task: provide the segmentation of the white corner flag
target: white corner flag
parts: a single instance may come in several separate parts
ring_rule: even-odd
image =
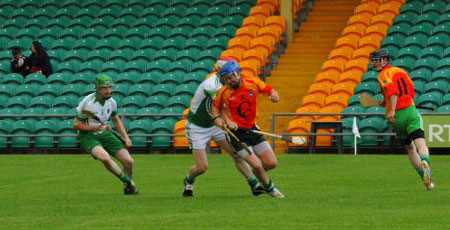
[[[353,117],[352,134],[353,132],[354,138],[354,153],[356,156],[357,152],[357,138],[361,138],[357,124],[356,119],[356,117]]]

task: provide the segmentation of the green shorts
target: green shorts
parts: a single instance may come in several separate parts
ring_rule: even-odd
[[[420,129],[423,130],[423,121],[419,112],[416,108],[415,105],[411,105],[405,108],[406,109],[397,110],[394,117],[395,121],[394,123],[390,123],[391,126],[398,138],[405,139],[407,139],[409,134],[410,134],[416,130]]]
[[[113,156],[121,149],[125,147],[123,143],[114,135],[110,132],[106,132],[99,134],[95,135],[90,133],[80,133],[77,137],[77,138],[80,142],[83,149],[89,153],[92,154],[92,149],[97,146],[102,146],[109,154]]]

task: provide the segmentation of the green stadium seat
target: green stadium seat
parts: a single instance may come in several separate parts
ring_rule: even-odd
[[[136,113],[136,109],[132,107],[122,107],[118,109],[118,113],[119,115],[128,114],[134,114]],[[123,121],[124,124],[128,124],[135,119],[135,116],[124,116],[122,121]]]
[[[44,38],[48,37],[52,38],[56,40],[59,36],[59,33],[63,30],[59,27],[48,27],[50,28],[45,28],[41,30],[38,34],[38,38]]]
[[[402,68],[406,71],[408,72],[412,71],[415,65],[415,61],[414,60],[409,58],[404,58],[406,59],[397,59],[391,62],[392,65],[395,66]]]
[[[219,28],[217,28],[214,32],[214,37],[220,41],[221,40],[227,40],[227,43],[229,39],[234,37],[235,35],[236,27],[232,26],[223,26]],[[220,46],[221,48],[223,47],[221,46]],[[224,50],[226,48],[225,46]]]
[[[27,96],[15,96],[10,98],[9,98],[7,102],[6,107],[11,108],[16,108],[20,110],[27,108],[30,103],[30,98]]]
[[[424,23],[425,24],[421,24],[413,26],[409,31],[409,36],[415,35],[418,34],[422,34],[428,37],[428,35],[429,37],[434,26],[430,24]]]
[[[103,17],[107,16],[116,17],[120,12],[123,8],[118,6],[112,6],[110,7],[104,8],[98,12],[97,18],[98,17]],[[112,21],[111,19],[110,23]]]
[[[44,114],[44,109],[42,108],[27,108],[21,112],[21,115],[25,115],[23,116],[22,116],[21,120],[28,120],[33,122],[33,123],[37,122],[37,121],[42,119],[42,117],[40,116],[30,116],[33,115],[37,115]]]
[[[191,65],[191,72],[200,71],[205,71],[209,73],[210,72],[213,70],[213,66],[215,62],[210,59],[206,60],[201,60],[196,62]]]
[[[22,38],[27,38],[34,39],[38,36],[35,36],[39,33],[40,29],[41,28],[34,27],[32,28],[24,28],[18,31],[16,34],[15,38],[19,39]]]
[[[422,58],[433,57],[439,59],[443,58],[442,57],[442,53],[443,49],[442,47],[427,47],[423,49],[422,49],[420,53],[420,57]]]
[[[88,47],[92,47],[93,48],[97,40],[102,38],[102,34],[106,31],[106,28],[104,26],[98,25],[90,25],[90,28],[85,29],[81,36],[82,39],[93,39],[92,42],[93,40],[92,44],[90,43]]]
[[[450,83],[450,68],[444,68],[446,69],[442,69],[434,71],[431,76],[430,81],[445,81],[449,83]]]
[[[53,107],[69,109],[73,108],[76,106],[77,98],[78,97],[70,96],[59,96],[53,100]]]
[[[71,18],[67,18],[63,17],[61,18],[53,18],[47,22],[46,28],[54,27],[58,27],[62,29],[64,29],[67,24],[69,23],[70,19]]]
[[[158,110],[166,107],[167,105],[167,101],[169,96],[162,94],[157,94],[159,95],[154,95],[147,98],[145,100],[144,106],[146,107],[150,107],[157,108]]]
[[[197,59],[197,55],[198,55],[200,51],[197,49],[186,49],[179,51],[176,55],[176,56],[175,60],[180,61],[186,61],[184,60],[195,61]]]
[[[76,39],[72,37],[67,37],[63,39],[58,39],[54,41],[52,45],[52,49],[64,50],[64,52],[71,50],[74,43]]]
[[[194,38],[199,38],[203,40],[203,39],[207,41],[208,40],[212,37],[211,31],[215,31],[213,30],[217,27],[209,26],[199,26],[192,31],[191,35],[191,39]],[[204,44],[203,46],[205,46]]]
[[[450,113],[450,105],[444,105],[440,107],[435,110],[435,112],[444,113]]]
[[[209,7],[205,6],[194,6],[192,7],[191,7],[186,10],[185,17],[193,16],[197,16],[202,17],[206,16],[206,13]]]
[[[62,1],[64,2],[59,5],[62,7],[75,7],[80,8],[82,7],[80,2],[75,0],[64,0],[66,1]]]
[[[439,70],[442,69],[446,69],[450,68],[450,57],[446,57],[446,58],[441,59],[437,62],[437,66],[435,67]]]
[[[116,7],[125,8],[127,6],[127,2],[126,1],[116,0],[104,0],[104,5],[102,6],[110,8],[111,7]]]
[[[87,51],[85,50],[71,50],[67,52],[66,52],[62,61],[66,61],[77,60],[81,62],[84,61],[87,54]]]
[[[447,4],[441,1],[433,1],[424,5],[422,9],[422,14],[428,13],[431,12],[438,14],[440,14],[443,8],[444,9],[446,5]]]
[[[151,48],[147,48],[145,49],[140,49],[133,52],[131,56],[130,60],[135,61],[147,61],[147,62],[152,60],[153,55],[155,54],[155,50]]]
[[[145,98],[150,96],[151,92],[151,88],[149,85],[143,84],[136,84],[129,87],[128,91],[128,95],[131,96],[139,96]]]
[[[116,20],[113,21],[112,25],[113,27],[118,26],[123,26],[130,27],[135,20],[140,17],[139,16],[142,8],[136,7],[126,7],[128,8],[124,8],[119,14]]]
[[[112,27],[106,30],[103,35],[103,38],[115,38],[119,40],[122,39],[128,29],[127,27],[123,26],[119,26],[117,27]]]
[[[155,54],[153,56],[153,60],[158,61],[164,60],[169,61],[174,61],[177,51],[178,50],[172,49],[162,49],[160,50],[155,52]]]
[[[191,38],[185,41],[184,48],[185,49],[194,49],[203,50],[203,49],[206,45],[206,43],[207,39],[203,37],[199,37],[195,38]]]
[[[63,73],[68,73],[72,74],[78,71],[79,67],[79,66],[81,63],[80,61],[74,60],[70,60],[72,61],[67,61],[59,63],[56,69],[56,72]]]
[[[3,74],[8,74],[10,71],[10,63],[5,61],[1,62],[0,63],[0,73]]]
[[[172,16],[174,15],[170,16],[169,16],[161,18],[157,20],[154,26],[158,28],[164,28],[169,31],[176,26],[179,20],[179,17],[177,16]],[[168,34],[167,32],[166,34]]]
[[[183,41],[183,45],[186,39],[190,38],[190,37],[192,30],[195,27],[187,26],[182,26],[178,25],[178,26],[170,31],[168,38],[171,39],[175,38],[177,42]],[[184,40],[181,40],[182,39]]]
[[[148,7],[144,9],[141,13],[141,17],[156,16],[158,18],[160,18],[162,15],[162,11],[163,13],[164,8],[159,6],[154,6],[152,7]]]
[[[140,73],[144,72],[146,64],[146,61],[140,60],[134,60],[136,61],[131,61],[126,63],[123,71],[127,71],[131,72]]]
[[[116,60],[120,60],[126,62],[128,61],[131,55],[131,54],[130,50],[126,49],[119,49],[117,50],[111,51],[108,55],[108,60],[111,61]]]
[[[117,83],[117,81],[114,87],[114,96],[118,95],[124,98],[125,97],[128,95],[128,89],[130,85],[129,83]]]
[[[426,68],[430,70],[430,71],[434,71],[436,69],[437,63],[437,59],[436,59],[432,57],[428,57],[426,58],[422,58],[416,61],[414,65],[414,70],[419,69]]]
[[[89,28],[89,26],[92,20],[92,18],[88,16],[80,16],[82,17],[75,18],[70,21],[67,26],[69,28],[77,29],[72,32],[72,35],[70,35],[70,31],[69,30],[66,34],[70,36],[76,36],[76,38],[80,38],[82,33],[84,32],[84,29]],[[81,30],[79,29],[80,27],[81,29]]]
[[[193,61],[189,60],[185,60],[181,61],[176,61],[171,63],[168,67],[168,72],[174,73],[178,73],[185,74],[189,72],[190,70],[190,66],[192,65]]]
[[[169,107],[178,108],[182,110],[187,109],[185,108],[189,107],[190,99],[192,97],[187,96],[183,96],[179,95],[178,96],[174,96],[169,98],[168,101],[168,105]]]
[[[87,17],[92,19],[96,18],[98,12],[101,10],[102,6],[96,5],[92,5],[90,6],[82,6],[78,12],[77,14],[77,18],[83,17]],[[92,1],[91,2],[92,4]]]
[[[189,8],[190,6],[190,1],[180,0],[172,0],[170,4],[171,7],[184,6],[182,7]]]
[[[249,8],[242,6],[237,5],[232,7],[228,10],[228,16],[231,17],[238,16],[243,17],[243,18],[248,16],[249,14]]]
[[[358,125],[360,133],[364,134],[365,133],[379,133],[381,132],[380,127],[382,127],[381,121],[379,119],[373,118],[368,118],[361,120],[358,124]],[[363,146],[377,146],[378,144],[378,136],[370,136],[362,135],[361,137],[361,141],[360,145]]]
[[[20,120],[13,123],[11,129],[11,134],[17,134],[15,135],[21,134],[25,134],[25,135],[34,133],[33,132],[33,125],[30,121],[24,120]],[[22,136],[17,136],[11,138],[13,148],[28,148],[32,145],[30,145],[31,139],[30,137]]]
[[[51,120],[44,120],[37,122],[35,125],[35,134],[54,134],[56,127],[55,122]],[[54,137],[50,136],[39,136],[35,138],[36,146],[36,147],[41,148],[47,148],[54,147]]]
[[[221,26],[224,27],[232,27],[234,31],[232,32],[233,36],[232,37],[234,36],[236,28],[238,28],[242,26],[243,19],[244,17],[237,15],[233,16],[229,16],[222,20],[222,22]]]
[[[193,84],[197,85],[204,81],[205,80],[205,76],[209,73],[205,71],[197,71],[195,72],[191,72],[187,74],[183,77],[183,84]]]
[[[193,84],[187,83],[189,84],[183,84],[175,87],[174,91],[174,95],[178,96],[184,96],[193,97],[198,86],[197,84]]]
[[[99,17],[91,21],[90,28],[98,28],[100,27],[106,30],[109,26],[112,21],[115,20],[115,16],[109,15],[104,15],[106,16]]]
[[[77,146],[75,132],[73,129],[73,119],[70,119],[59,122],[57,126],[57,134],[61,134],[74,135],[72,136],[62,136],[58,137],[58,147],[75,147]]]
[[[363,113],[365,112],[365,108],[360,105],[351,105],[353,106],[349,106],[342,111],[341,114],[358,113]],[[361,116],[354,115],[356,116],[350,115],[342,115],[342,117],[343,119],[348,118],[353,119],[353,117],[356,117],[358,122],[361,118]]]
[[[358,84],[355,88],[355,94],[359,94],[366,93],[370,94],[372,97],[380,92],[380,89],[377,83],[373,82],[366,82],[368,83],[364,83]]]
[[[434,81],[427,83],[424,87],[424,93],[432,93],[434,92],[439,93],[442,95],[446,94],[448,91],[448,82],[444,81]]]
[[[211,62],[209,61],[215,62],[220,55],[221,51],[216,49],[208,49],[200,52],[197,57],[197,62],[200,61]],[[211,66],[210,70],[212,68]]]
[[[86,96],[97,91],[96,90],[95,91],[94,84],[88,84],[90,85],[86,85],[83,90],[83,96]]]
[[[54,66],[55,66],[54,62],[56,61],[61,63],[64,58],[65,52],[64,52],[61,50],[48,50],[47,53],[50,59],[51,64]]]
[[[22,37],[22,38],[11,40],[7,43],[7,47],[9,50],[13,47],[19,47],[23,50],[27,50],[30,46],[30,45],[33,40],[31,38],[27,37]]]
[[[444,13],[440,15],[438,19],[438,25],[440,25],[450,22],[450,13]]]
[[[125,73],[118,74],[114,79],[114,80],[116,84],[121,84],[129,86],[133,85],[137,83],[138,74],[137,74],[133,72],[123,72]]]
[[[184,109],[177,107],[168,107],[163,109],[158,113],[161,114],[182,114]],[[174,123],[175,123],[180,120],[182,116],[160,116],[160,119],[162,119],[170,121]]]
[[[421,14],[422,8],[424,4],[423,2],[419,1],[413,1],[411,2],[405,3],[400,9],[400,14],[405,14],[403,13],[411,12],[417,15]]]
[[[410,71],[409,77],[413,80],[414,84],[419,81],[425,84],[426,82],[427,84],[430,80],[431,72],[432,74],[431,70],[425,68],[423,69],[418,69],[411,72]]]
[[[122,101],[122,106],[125,107],[131,107],[136,109],[136,110],[141,108],[144,103],[144,98],[140,96],[136,95],[137,96],[129,96],[125,97]]]
[[[435,13],[423,13],[417,17],[416,24],[427,24],[433,26],[434,26],[438,23],[437,22],[439,15]]]
[[[78,11],[79,11],[79,7],[73,6],[68,6],[70,7],[61,8],[55,12],[56,13],[52,16],[55,18],[66,17],[70,18],[74,18]]]
[[[441,34],[434,35],[428,38],[427,41],[427,45],[428,47],[433,46],[435,46],[443,48],[447,48],[449,45],[449,41],[450,37],[446,34],[441,33]]]
[[[0,120],[0,133],[1,135],[5,135],[10,133],[10,131],[12,124],[10,121]],[[0,137],[0,148],[5,148],[9,145],[7,143],[8,139],[7,137]],[[1,109],[0,111],[1,113]]]
[[[9,97],[7,98],[14,96],[15,87],[17,87],[18,86],[14,85],[6,83],[7,84],[1,84],[0,87],[0,96],[5,97]]]
[[[214,28],[216,28],[220,27],[221,21],[222,21],[222,17],[217,15],[212,15],[214,16],[210,16],[204,17],[200,20],[199,25],[201,27],[210,26]]]
[[[145,115],[154,114],[158,114],[160,110],[159,106],[157,107],[146,107],[142,108],[137,111],[136,110],[136,114]],[[138,117],[138,120],[145,120],[151,122],[152,122],[159,118],[156,116],[142,116]]]
[[[110,61],[103,63],[101,70],[103,72],[111,71],[117,73],[118,73],[122,72],[125,64],[125,62],[121,60],[114,60]]]
[[[189,15],[191,16],[186,16],[182,18],[178,21],[178,25],[177,23],[176,28],[179,27],[191,28],[192,31],[192,29],[197,27],[201,18],[200,16],[196,15]],[[190,36],[190,30],[189,32],[189,38]],[[186,38],[188,38],[187,36]]]
[[[163,95],[169,97],[170,97],[173,95],[174,89],[174,84],[157,84],[159,85],[155,85],[152,89],[152,96],[158,96]]]
[[[7,108],[5,107],[2,111],[1,109],[1,114],[6,115],[20,115],[22,110],[15,108]],[[13,122],[19,119],[18,117],[3,117],[2,120],[5,121],[9,122]]]
[[[417,34],[415,35],[414,35],[406,37],[403,43],[403,47],[407,47],[414,46],[421,48],[420,49],[424,48],[428,37],[423,34]]]
[[[445,94],[442,98],[442,106],[449,105],[450,107],[450,93]]]
[[[430,107],[436,109],[439,107],[440,107],[442,99],[442,94],[438,93],[424,93],[426,94],[422,94],[418,99],[417,102],[416,102],[418,106]]]
[[[419,60],[420,56],[421,49],[417,47],[406,47],[401,49],[400,49],[397,54],[397,58],[405,59],[409,59],[413,61]]]
[[[49,18],[45,16],[38,16],[34,15],[34,18],[31,19],[26,22],[25,27],[26,28],[37,28],[41,29],[45,28],[45,26],[49,20]],[[35,35],[34,36],[35,38]]]
[[[26,17],[22,17],[18,16],[12,17],[11,15],[7,15],[11,18],[3,22],[3,28],[7,28],[14,27],[18,29],[23,28],[23,27],[28,19]],[[10,12],[9,12],[10,14],[12,13]]]
[[[27,7],[21,8],[23,7],[19,8],[18,8],[13,11],[10,16],[12,17],[10,18],[16,18],[21,17],[30,18],[33,13],[35,9],[36,11],[36,7]]]
[[[84,85],[74,84],[70,84],[63,86],[61,89],[61,96],[73,96],[78,97],[82,96],[82,92],[83,92]]]
[[[183,17],[187,9],[187,7],[180,5],[179,6],[171,7],[166,8],[162,13],[163,17],[170,17],[174,16],[178,18],[179,18]]]
[[[193,0],[191,2],[193,7],[194,6],[205,6],[209,7],[212,6],[212,5],[214,1],[212,0]]]
[[[140,84],[147,84],[153,86],[159,84],[160,75],[163,75],[159,72],[145,72],[147,73],[142,73],[142,74],[138,76],[137,83]]]
[[[108,57],[110,52],[107,50],[93,50],[89,52],[88,52],[86,56],[86,61],[100,61],[100,65],[101,67],[101,62],[104,62],[108,60]],[[83,65],[83,63],[81,67],[80,65],[80,70]]]
[[[424,90],[424,88],[427,83],[424,83],[420,81],[416,82],[414,84],[414,90],[416,94],[415,98],[416,96],[416,98],[422,94],[423,94]]]
[[[164,38],[162,37],[151,37],[153,38],[148,38],[141,41],[140,45],[140,49],[142,49],[151,48],[155,50],[159,50],[161,46],[162,42],[163,44]]]
[[[27,84],[22,84],[24,85],[20,85],[15,88],[15,96],[23,96],[28,98],[29,100],[35,96],[37,91],[38,86],[37,85]]]
[[[169,84],[173,86],[174,87],[180,85],[182,82],[182,74],[180,73],[172,72],[168,72],[168,73],[161,75],[160,74],[159,83],[162,84]]]
[[[138,0],[129,0],[128,3],[128,7],[139,7],[144,8],[148,5],[146,5],[146,1]]]
[[[169,38],[165,40],[164,41],[161,47],[161,49],[174,49],[179,51],[179,50],[183,49],[184,41],[185,43],[185,38],[180,37],[177,37],[173,38]]]
[[[219,5],[221,6],[216,6],[210,7],[207,11],[206,15],[207,17],[214,16],[219,16],[225,18],[227,15],[227,13],[230,8],[229,6],[225,5]]]
[[[90,60],[92,61],[83,62],[79,67],[78,72],[87,73],[92,73],[90,74],[98,73],[102,67],[103,62],[99,60]]]
[[[446,23],[441,24],[434,27],[431,33],[434,37],[435,35],[446,36],[446,37],[450,36],[450,22],[446,22]]]
[[[147,37],[147,31],[148,31],[150,27],[147,25],[135,25],[135,26],[127,30],[127,31],[125,34],[124,38],[129,38],[136,42],[134,45],[135,48],[137,48],[139,43],[144,39]]]
[[[152,123],[151,126],[151,133],[154,134],[171,134],[173,133],[173,129],[174,123],[168,120],[162,119],[164,120],[158,120]],[[153,136],[155,137],[151,137],[152,145],[152,147],[171,147],[171,145],[172,137],[168,136]]]
[[[365,72],[361,78],[361,81],[364,82],[373,82],[377,83],[377,79],[378,73],[377,71],[372,70],[370,71]]]
[[[146,71],[155,72],[165,73],[167,70],[168,64],[169,66],[170,61],[166,60],[156,60],[147,64],[146,69]]]
[[[52,101],[53,101],[51,96],[50,96],[42,95],[44,96],[40,96],[32,98],[30,101],[29,107],[32,108],[45,110],[52,107]]]
[[[130,122],[128,126],[128,133],[131,135],[130,138],[133,144],[133,147],[147,147],[147,139],[149,139],[145,136],[131,136],[134,134],[149,134],[150,132],[150,122],[146,120],[137,120]]]
[[[94,47],[96,49],[107,49],[112,51],[113,50],[116,48],[120,40],[118,38],[114,37],[108,37],[110,38],[106,38],[98,40]]]

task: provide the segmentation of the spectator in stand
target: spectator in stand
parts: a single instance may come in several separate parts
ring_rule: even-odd
[[[30,68],[30,73],[34,73],[36,72],[41,73],[48,77],[50,75],[53,73],[50,61],[50,59],[41,43],[38,41],[33,41],[31,46],[31,50],[32,54],[30,56],[31,67]]]
[[[14,73],[18,73],[24,76],[24,77],[29,74],[30,70],[30,59],[23,55],[20,47],[13,47],[12,50],[13,59],[11,61],[11,72]]]

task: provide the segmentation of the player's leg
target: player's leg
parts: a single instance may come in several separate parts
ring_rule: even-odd
[[[252,171],[248,163],[243,159],[234,153],[234,151],[225,138],[224,139],[217,141],[216,141],[222,149],[223,148],[233,159],[236,167],[246,179],[252,191],[252,194],[256,196],[265,193],[265,191],[257,178]]]
[[[117,164],[110,156],[108,152],[100,145],[96,145],[92,150],[91,153],[95,158],[103,163],[106,169],[107,169],[114,175],[118,177],[121,181],[126,182],[130,182],[131,178],[124,172],[122,170]]]
[[[276,168],[277,164],[277,160],[275,155],[270,145],[267,141],[262,141],[264,142],[259,143],[256,145],[252,146],[255,152],[261,159],[263,163],[264,169],[267,171]]]
[[[126,174],[131,178],[133,178],[134,159],[131,156],[126,148],[121,148],[114,156],[115,158],[120,161],[123,165],[123,169]]]

